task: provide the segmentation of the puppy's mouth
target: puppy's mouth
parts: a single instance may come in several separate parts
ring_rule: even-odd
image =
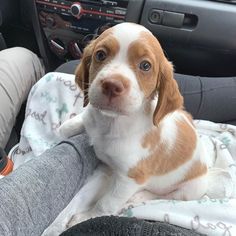
[[[109,110],[100,110],[100,111],[104,116],[113,117],[114,118],[121,115],[121,113],[119,113]]]
[[[123,116],[127,116],[128,114],[129,113],[124,110],[125,109],[121,109],[117,106],[113,106],[115,105],[111,103],[105,105],[103,104],[91,103],[91,105],[104,115],[107,116],[112,117]]]

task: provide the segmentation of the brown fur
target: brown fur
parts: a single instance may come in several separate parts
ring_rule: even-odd
[[[89,103],[88,96],[88,92],[89,84],[92,82],[96,75],[102,67],[106,64],[118,53],[119,49],[119,45],[116,39],[110,35],[111,33],[111,29],[108,29],[103,33],[95,40],[91,41],[88,45],[84,50],[82,59],[78,67],[77,67],[75,72],[76,76],[75,80],[78,85],[82,90],[84,93],[84,106],[85,106]],[[98,51],[98,50],[102,50],[106,51],[107,55],[107,58],[102,62],[97,62],[94,58],[94,53]]]
[[[89,69],[91,64],[93,51],[96,43],[96,41],[93,41],[84,49],[83,56],[79,65],[76,69],[75,74],[75,80],[78,85],[84,93],[84,105],[85,107],[88,103],[89,102],[88,99],[86,99],[88,95],[89,81]]]
[[[158,103],[153,116],[153,122],[156,126],[168,113],[175,111],[175,110],[183,108],[183,98],[179,92],[177,83],[174,79],[173,76],[173,68],[170,62],[169,63],[165,57],[164,59],[160,65],[159,82],[158,88]]]
[[[133,168],[129,172],[129,177],[134,178],[137,183],[142,184],[147,181],[149,177],[163,175],[169,172],[174,170],[191,159],[195,148],[197,139],[196,134],[192,127],[184,120],[176,121],[177,130],[177,138],[176,142],[171,150],[168,150],[168,145],[162,141],[161,134],[162,124],[158,127],[147,133],[144,138],[142,144],[144,148],[148,148],[151,154],[146,158],[141,161]]]
[[[158,125],[162,118],[169,113],[174,111],[183,107],[183,99],[178,89],[178,86],[173,76],[173,66],[166,58],[158,41],[155,37],[150,37],[150,34],[146,32],[142,32],[139,40],[135,40],[129,47],[128,51],[129,59],[128,57],[129,63],[135,72],[138,82],[146,97],[152,99],[158,92],[158,103],[153,116],[153,124]],[[144,60],[148,60],[152,65],[151,70],[147,72],[143,72],[137,69],[137,65]]]
[[[206,164],[203,163],[199,161],[196,161],[192,166],[185,176],[183,181],[181,182],[185,182],[201,176],[206,174],[207,172],[207,168]]]

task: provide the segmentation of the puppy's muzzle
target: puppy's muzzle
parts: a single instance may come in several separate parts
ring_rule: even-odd
[[[116,97],[121,96],[125,93],[126,89],[124,84],[119,80],[110,78],[108,79],[104,79],[102,82],[102,93],[107,96],[107,97],[111,99]]]

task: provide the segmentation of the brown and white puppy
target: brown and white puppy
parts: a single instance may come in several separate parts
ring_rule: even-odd
[[[98,38],[89,44],[86,48],[81,62],[76,71],[76,81],[85,94],[85,111],[81,114],[64,123],[61,128],[61,133],[66,136],[70,136],[80,132],[85,129],[91,140],[98,158],[109,166],[112,170],[109,187],[103,197],[98,201],[93,209],[87,214],[87,218],[102,215],[116,213],[129,198],[139,190],[148,190],[164,198],[186,200],[197,199],[205,194],[207,187],[207,166],[204,160],[204,151],[192,122],[192,118],[183,108],[183,99],[179,92],[177,84],[173,77],[173,68],[171,63],[167,60],[159,43],[152,33],[142,26],[131,23],[122,23],[107,30]]]

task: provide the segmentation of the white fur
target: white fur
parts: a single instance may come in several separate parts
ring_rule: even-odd
[[[102,104],[104,97],[100,95],[102,94],[102,90],[101,86],[99,86],[102,80],[110,77],[114,74],[119,74],[122,70],[122,72],[131,83],[132,85],[130,90],[125,100],[121,100],[122,104],[119,105],[119,109],[121,109],[116,112],[119,114],[123,114],[132,113],[140,108],[142,105],[143,98],[144,96],[141,91],[137,82],[135,74],[129,67],[126,62],[124,63],[117,58],[115,57],[109,64],[104,66],[101,71],[99,71],[91,85],[90,84],[89,95],[90,103],[96,106],[96,104]],[[103,106],[98,108],[103,109]]]
[[[82,133],[84,131],[83,118],[82,120],[83,114],[82,112],[81,114],[74,117],[69,120],[66,120],[59,128],[59,132],[62,137],[70,137],[75,135],[78,134]]]
[[[139,86],[134,72],[129,66],[127,62],[127,50],[130,44],[139,38],[140,32],[145,31],[149,32],[143,27],[128,23],[124,23],[114,27],[113,34],[119,43],[120,49],[116,56],[98,72],[89,89],[89,97],[90,103],[81,115],[76,116],[61,127],[61,133],[68,136],[75,134],[75,132],[79,132],[85,128],[98,158],[108,165],[112,170],[112,174],[109,180],[109,186],[106,190],[103,196],[90,211],[83,214],[78,214],[73,210],[74,215],[69,223],[69,226],[89,218],[107,214],[115,214],[129,198],[139,190],[146,189],[159,194],[170,194],[172,190],[176,190],[172,187],[182,180],[194,161],[201,159],[201,151],[198,145],[191,160],[182,165],[178,168],[162,176],[152,177],[143,185],[137,184],[134,179],[128,177],[128,172],[131,168],[136,166],[140,160],[147,158],[149,154],[149,149],[142,146],[143,139],[149,130],[154,129],[153,120],[154,105],[149,115],[145,111],[145,102],[144,95]],[[105,95],[102,94],[101,81],[104,79],[121,72],[128,79],[131,84],[131,88],[128,94],[117,103],[115,107],[106,108],[102,103]],[[177,130],[176,121],[181,120],[187,120],[181,111],[177,111],[166,116],[161,123],[162,130],[160,140],[166,144],[168,150],[171,150],[177,138]],[[205,191],[203,180],[193,180],[194,185],[189,182],[185,185],[181,185],[172,195],[176,198],[181,198],[183,191],[189,190],[193,192],[184,196],[188,199],[197,197]],[[199,192],[191,190],[198,189],[199,184],[202,187]],[[68,215],[72,215],[71,210],[68,210]],[[153,104],[157,102],[153,99]]]
[[[148,155],[148,150],[144,149],[141,144],[141,140],[147,131],[148,127],[150,127],[151,123],[150,116],[149,119],[142,114],[135,113],[135,114],[128,116],[118,116],[116,117],[104,116],[103,112],[101,112],[90,105],[88,105],[86,110],[87,112],[85,116],[84,123],[85,128],[89,136],[94,147],[95,151],[97,155],[102,161],[123,174],[127,174],[128,170],[136,165],[138,161]]]
[[[150,34],[152,33],[145,28],[145,27],[131,23],[122,23],[124,24],[119,24],[115,26],[113,31],[113,35],[117,40],[119,44],[120,48],[119,54],[116,56],[117,60],[124,62],[127,62],[127,56],[128,48],[132,42],[138,39],[140,35],[141,32],[149,32]]]
[[[150,178],[148,182],[144,185],[139,185],[132,179],[127,176],[128,170],[136,165],[139,161],[148,156],[148,150],[142,147],[142,139],[146,132],[153,128],[152,119],[152,115],[148,116],[141,112],[128,116],[108,116],[103,113],[89,104],[82,115],[83,119],[83,125],[91,140],[98,158],[111,167],[113,173],[109,180],[110,183],[104,195],[95,205],[90,211],[83,214],[68,210],[66,213],[73,216],[67,226],[71,226],[77,223],[85,220],[89,218],[109,214],[116,213],[128,199],[138,191],[146,189],[156,194],[161,195],[165,198],[180,199],[188,200],[198,198],[205,193],[207,183],[205,178],[198,178],[181,185],[176,189],[176,184],[182,180],[191,167],[194,161],[201,159],[202,154],[199,144],[194,152],[192,159],[174,170],[164,175]],[[165,140],[167,146],[173,146],[172,139],[176,140],[176,120],[183,119],[181,112],[176,112],[166,117],[162,122],[163,130],[161,134],[161,139]],[[77,118],[81,123],[81,117],[79,114]],[[170,127],[174,132],[169,131]]]
[[[172,149],[176,141],[177,135],[177,126],[175,121],[179,120],[180,118],[180,113],[178,112],[174,112],[166,116],[165,118],[162,122],[161,137],[162,140],[161,141],[166,144],[169,150],[173,150]]]

